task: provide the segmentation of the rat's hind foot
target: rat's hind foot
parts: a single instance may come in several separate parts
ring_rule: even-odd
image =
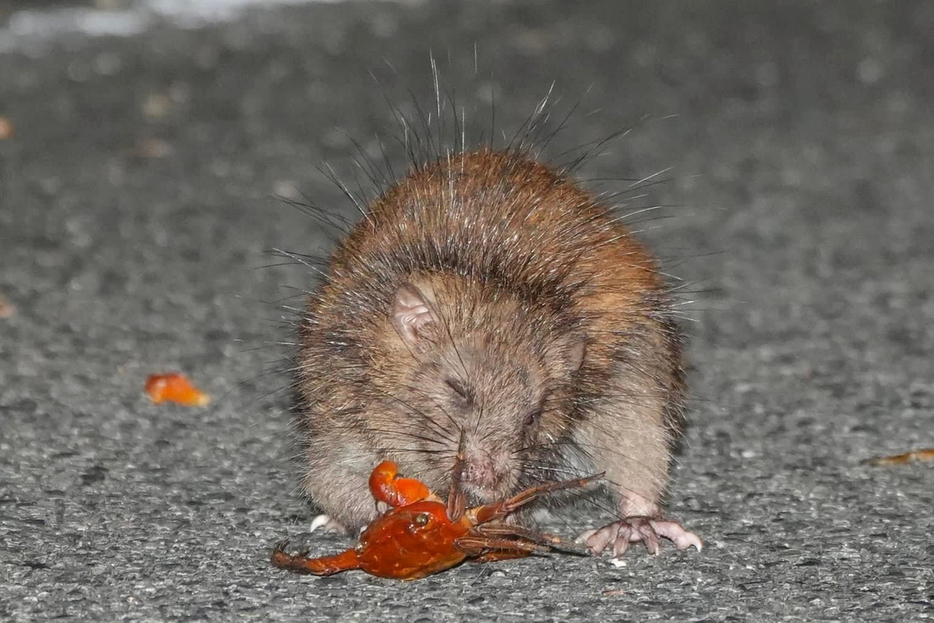
[[[312,521],[309,528],[309,533],[312,533],[319,529],[323,530],[325,532],[331,532],[343,535],[347,535],[348,531],[344,526],[325,514],[322,514],[315,517]]]
[[[576,540],[585,543],[594,554],[599,554],[612,544],[613,557],[621,556],[627,551],[629,543],[643,541],[649,554],[657,554],[660,536],[671,540],[680,551],[693,546],[699,552],[702,548],[702,541],[696,534],[687,530],[678,522],[656,518],[633,516],[610,524],[601,528],[584,532]]]

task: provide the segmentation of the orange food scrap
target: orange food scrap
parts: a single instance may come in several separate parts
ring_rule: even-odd
[[[11,318],[16,315],[16,307],[6,299],[2,296],[0,296],[0,319],[6,319]]]
[[[168,401],[188,406],[206,406],[210,401],[210,397],[193,386],[185,375],[178,373],[158,374],[148,376],[146,384],[146,391],[155,404]]]
[[[863,464],[875,466],[893,465],[906,464],[914,462],[923,462],[934,461],[934,448],[925,448],[896,455],[879,457],[863,461]]]
[[[8,118],[0,115],[0,140],[8,139],[12,137],[14,133],[14,127],[12,121]]]

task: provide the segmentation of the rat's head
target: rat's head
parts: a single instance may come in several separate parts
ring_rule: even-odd
[[[427,283],[404,283],[396,289],[389,314],[393,332],[393,359],[399,362],[396,370],[387,370],[382,389],[389,399],[380,402],[400,429],[389,433],[395,453],[407,470],[440,491],[449,484],[462,431],[466,442],[462,484],[466,493],[482,503],[502,498],[517,488],[521,474],[541,470],[571,425],[571,383],[584,358],[584,340],[572,331],[556,331],[553,320],[543,308],[530,309],[506,294],[474,288],[441,291]]]

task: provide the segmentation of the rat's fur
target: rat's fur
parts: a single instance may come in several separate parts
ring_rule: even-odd
[[[338,246],[301,320],[298,364],[299,416],[308,465],[303,487],[322,510],[347,529],[357,529],[375,517],[376,510],[366,486],[369,473],[379,461],[393,458],[407,475],[421,479],[441,495],[448,486],[461,429],[467,432],[467,491],[482,502],[502,497],[509,491],[578,474],[603,471],[621,517],[659,515],[673,444],[681,433],[683,396],[682,343],[668,291],[653,259],[610,212],[563,173],[530,159],[525,152],[483,150],[454,155],[417,168],[370,205],[363,218]]]

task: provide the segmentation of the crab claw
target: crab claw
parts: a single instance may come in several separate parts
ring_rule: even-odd
[[[317,575],[330,575],[343,571],[360,568],[360,561],[357,553],[353,548],[340,554],[332,556],[312,559],[307,558],[308,549],[294,555],[287,554],[285,550],[289,543],[288,541],[283,541],[276,544],[272,552],[271,561],[274,566],[292,571]]]

